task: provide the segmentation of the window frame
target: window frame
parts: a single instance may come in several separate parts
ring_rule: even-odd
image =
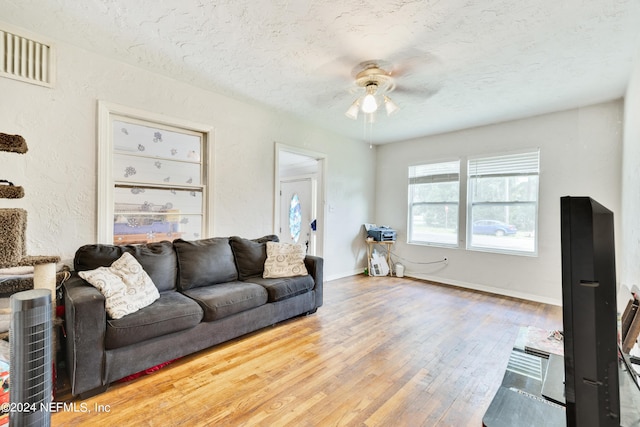
[[[480,155],[467,158],[467,198],[466,202],[467,206],[466,213],[466,250],[494,253],[536,257],[538,256],[539,216],[540,190],[540,148],[535,148],[512,152]],[[478,204],[489,205],[506,205],[513,206],[529,204],[534,204],[534,215],[535,213],[533,236],[533,251],[517,250],[498,247],[482,246],[474,245],[472,240],[473,234],[473,207]],[[471,181],[479,176],[509,177],[526,176],[532,176],[534,175],[538,177],[535,201],[520,201],[514,200],[508,201],[486,202],[486,201],[474,203],[473,198],[473,194],[475,186]],[[501,158],[516,158],[519,156],[535,155],[537,156],[537,168],[536,173],[529,171],[512,172],[508,173],[480,174],[472,172],[472,162],[477,162],[483,160],[495,160]]]
[[[213,170],[214,160],[213,156],[214,128],[211,126],[149,112],[103,101],[98,101],[98,135],[97,220],[97,243],[113,244],[114,190],[117,183],[113,175],[113,165],[115,152],[113,142],[113,120],[128,120],[132,123],[161,128],[167,128],[173,131],[183,130],[187,133],[197,133],[202,135],[202,171],[200,188],[202,188],[202,239],[212,234],[213,214]]]
[[[460,212],[462,189],[462,184],[461,180],[462,172],[462,158],[458,158],[427,162],[423,162],[407,166],[407,173],[407,230],[407,244],[439,247],[452,248],[456,248],[460,247]],[[412,194],[412,186],[418,183],[411,183],[412,179],[416,179],[430,177],[443,177],[438,182],[455,182],[446,178],[445,176],[457,175],[458,189],[457,202],[444,201],[436,202],[421,202],[421,204],[437,205],[448,204],[457,204],[458,208],[458,214],[455,218],[456,224],[456,232],[455,243],[451,243],[423,240],[416,240],[412,239],[414,226],[413,219],[413,208],[414,204]],[[457,163],[457,174],[451,173],[445,173],[412,177],[412,168],[423,166],[443,165],[450,163]]]

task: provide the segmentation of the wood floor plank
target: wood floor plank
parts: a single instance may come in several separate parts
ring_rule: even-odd
[[[196,426],[478,426],[501,381],[519,327],[529,325],[551,330],[561,328],[561,308],[405,278],[355,276],[325,283],[324,305],[313,315],[290,320],[181,359],[159,371],[127,383],[115,384],[105,393],[73,404],[84,405],[90,412],[67,410],[53,414],[53,426],[94,425]]]

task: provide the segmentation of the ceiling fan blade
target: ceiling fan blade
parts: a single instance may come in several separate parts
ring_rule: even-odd
[[[419,71],[438,72],[441,62],[439,58],[435,55],[415,48],[410,48],[391,57],[390,60],[394,65],[391,71],[391,75],[395,77],[400,76],[408,76],[414,74]]]
[[[331,91],[322,93],[314,98],[312,102],[314,105],[325,108],[329,106],[337,106],[344,105],[345,111],[353,101],[358,98],[359,94],[353,92],[351,86],[343,90]]]
[[[350,74],[354,64],[358,63],[360,60],[350,55],[340,55],[321,65],[315,70],[314,74],[338,77],[347,81],[351,81]]]
[[[420,102],[425,101],[437,93],[441,85],[430,83],[439,80],[439,59],[431,53],[412,48],[397,53],[387,60],[376,59],[356,60],[354,55],[339,55],[319,67],[316,72],[326,77],[330,82],[325,81],[325,85],[330,83],[329,87],[338,88],[342,86],[343,90],[321,92],[312,102],[317,105],[331,108],[340,106],[344,106],[345,110],[360,96],[364,94],[365,88],[363,83],[357,77],[362,71],[371,69],[369,73],[362,73],[363,79],[379,75],[379,80],[371,80],[377,83],[386,81],[383,76],[391,77],[389,84],[391,88],[390,98],[411,98]]]
[[[395,96],[395,94],[399,94],[403,97],[410,97],[415,99],[419,99],[426,100],[432,97],[438,93],[441,88],[436,86],[431,87],[411,88],[406,87],[402,86],[396,86],[395,90],[391,94],[390,96]]]

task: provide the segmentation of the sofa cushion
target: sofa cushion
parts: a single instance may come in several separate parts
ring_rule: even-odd
[[[255,239],[247,239],[236,236],[230,237],[230,243],[235,259],[238,272],[239,280],[243,280],[255,275],[262,275],[264,268],[264,264],[267,256],[266,249],[266,242],[278,242],[278,236],[274,235],[269,235]]]
[[[303,276],[308,274],[304,263],[304,259],[306,254],[306,249],[304,245],[286,243],[266,242],[267,258],[264,265],[263,278],[277,278],[299,276]]]
[[[166,241],[139,245],[120,245],[93,244],[83,246],[76,251],[74,262],[75,271],[93,270],[99,267],[108,267],[126,252],[132,254],[150,277],[157,288],[161,292],[175,289],[178,269],[177,258],[171,242]]]
[[[238,277],[237,271],[231,247],[228,238],[211,238],[193,241],[178,239],[173,242],[178,257],[179,273],[179,279],[178,283],[180,290],[186,290],[221,283],[236,281]]]
[[[300,276],[284,278],[264,278],[260,276],[255,276],[247,279],[247,282],[258,284],[262,286],[267,290],[268,296],[268,302],[275,302],[287,299],[307,292],[314,288],[314,281],[311,275],[307,275],[305,276]]]
[[[268,296],[265,288],[257,284],[234,281],[233,282],[191,289],[183,292],[184,294],[198,302],[204,311],[204,321],[213,321],[222,318],[263,305],[267,302]]]
[[[191,299],[175,291],[169,291],[160,294],[160,298],[150,305],[121,319],[111,319],[107,321],[105,344],[107,349],[120,348],[135,343],[187,329],[194,327],[202,321],[203,311],[199,305]]]
[[[149,305],[159,298],[159,293],[151,279],[138,262],[130,253],[126,252],[109,267],[99,267],[94,270],[79,271],[78,275],[99,290],[105,296],[105,309],[110,318],[119,319]]]

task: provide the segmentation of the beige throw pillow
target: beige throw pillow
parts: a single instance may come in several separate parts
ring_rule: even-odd
[[[135,258],[130,253],[126,252],[109,267],[100,267],[94,270],[82,271],[78,275],[99,290],[105,297],[105,308],[109,316],[113,319],[119,319],[149,305],[159,298],[159,292],[149,276]]]
[[[266,247],[267,257],[264,266],[263,278],[277,278],[299,276],[307,275],[308,273],[304,264],[304,260],[306,253],[304,245],[286,243],[266,242]]]

